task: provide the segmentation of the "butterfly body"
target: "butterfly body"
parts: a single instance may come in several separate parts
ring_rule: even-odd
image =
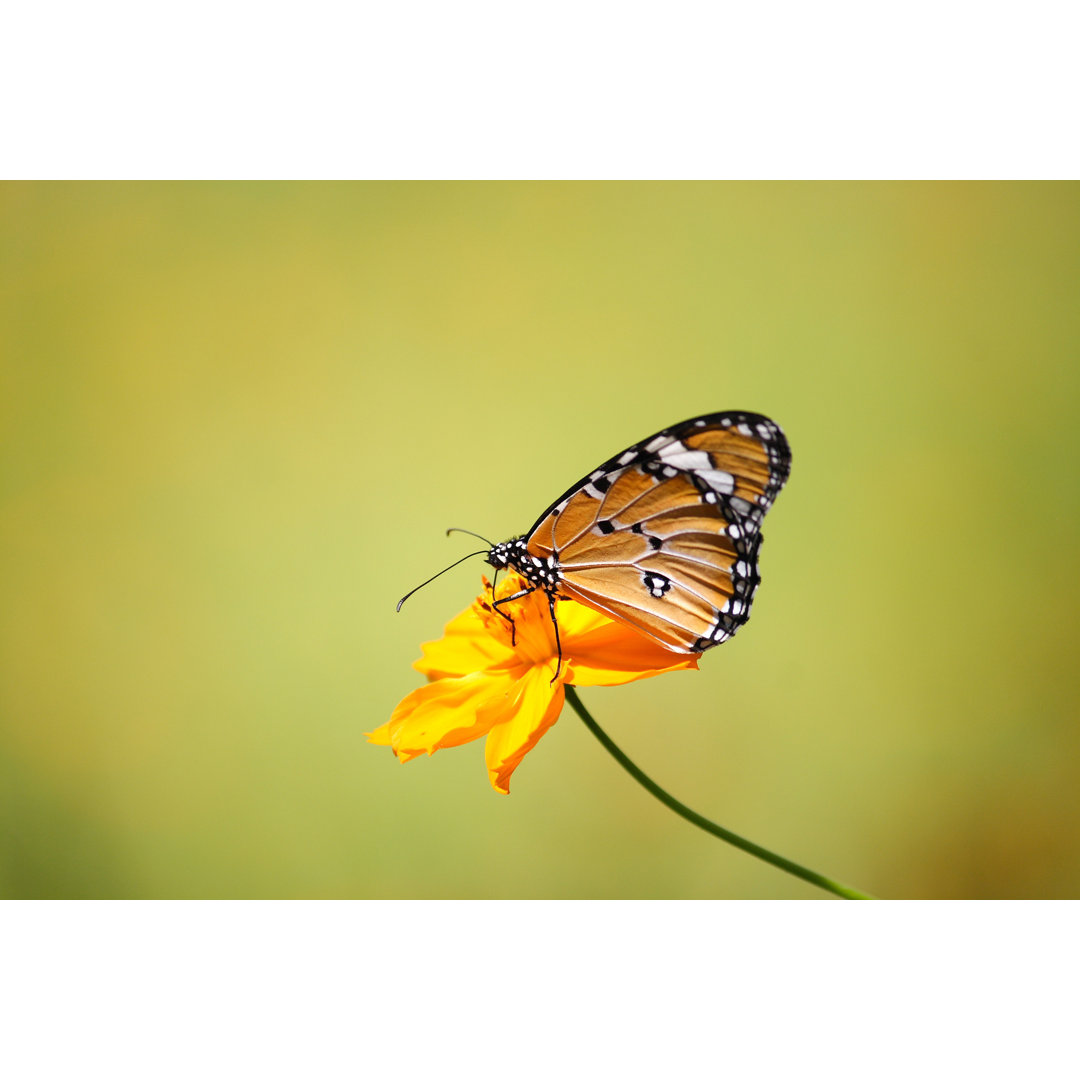
[[[486,556],[491,566],[514,569],[529,583],[525,593],[540,589],[548,595],[553,620],[556,597],[573,599],[630,625],[674,650],[697,653],[727,640],[748,620],[751,602],[760,579],[756,566],[761,543],[761,522],[789,475],[791,456],[785,435],[773,421],[755,412],[721,412],[694,418],[669,427],[615,455],[566,491],[537,520],[527,534],[493,546]]]

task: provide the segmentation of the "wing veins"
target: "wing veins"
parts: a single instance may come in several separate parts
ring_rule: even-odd
[[[597,512],[593,517],[593,521],[567,541],[561,543],[557,550],[558,552],[575,543],[583,536],[587,535],[601,518],[600,514],[607,500],[607,493],[603,492],[603,496],[598,502]],[[597,478],[609,478],[611,485],[615,483],[618,476],[628,471],[633,465],[629,465],[620,467]],[[557,520],[552,528],[552,536],[554,540],[554,532],[558,522]],[[574,494],[578,494],[587,484],[583,484]],[[640,496],[636,496],[627,506],[632,505]],[[596,483],[592,479],[588,483]]]
[[[663,478],[656,484],[635,496],[617,511],[617,515],[621,517],[638,502],[647,496],[653,495],[664,483],[671,482],[683,477],[691,477],[692,471],[680,470],[676,477]],[[606,493],[599,502],[598,511],[593,517],[593,521],[568,540],[560,543],[558,550],[560,551],[572,545],[590,532],[601,518],[607,498]],[[642,524],[665,513],[672,514],[671,508],[658,510],[649,516],[637,519],[633,524]],[[619,468],[603,475],[608,478],[616,478],[632,467],[639,467],[639,463]],[[697,509],[701,507],[712,507],[712,504],[705,502],[698,491],[699,501],[695,504],[688,504],[686,509]],[[718,521],[727,523],[727,519],[717,512]],[[629,527],[620,525],[615,531],[628,531]],[[611,479],[612,485],[617,481]]]
[[[582,565],[576,565],[572,569],[564,568],[566,574],[591,570],[609,570],[613,567],[630,568],[642,573],[649,572],[635,563],[618,562],[620,563],[602,563]],[[700,593],[683,579],[673,579],[673,584],[694,596],[712,609],[717,610],[715,602]],[[720,569],[712,564],[704,563],[703,565],[713,570]],[[638,608],[638,610],[647,610],[651,613],[652,609],[644,609]],[[730,571],[727,575],[730,581]]]
[[[689,537],[699,537],[705,541],[714,541],[725,535],[722,529],[714,532],[699,529],[691,528],[675,532],[669,533],[662,537],[655,537],[661,540],[664,545],[673,540],[684,540]],[[689,557],[680,552],[662,548],[645,552],[642,557],[646,557],[661,551],[670,557]],[[633,532],[629,526],[620,526],[610,535],[628,534]],[[560,560],[560,565],[564,568],[578,566],[580,569],[581,565],[576,558],[573,562]],[[732,553],[735,559],[746,556],[736,546]],[[617,560],[604,565],[627,565]],[[584,547],[586,553],[594,549],[596,544]],[[607,537],[595,537],[598,544]],[[718,547],[717,550],[725,550]]]
[[[577,562],[560,564],[564,572],[573,573],[591,570],[600,570],[616,567],[643,569],[638,561],[613,560],[604,562]],[[731,576],[730,568],[719,567],[716,563],[678,552],[666,551],[648,551],[642,554],[638,559],[643,560],[662,553],[666,559],[677,560],[707,568]]]

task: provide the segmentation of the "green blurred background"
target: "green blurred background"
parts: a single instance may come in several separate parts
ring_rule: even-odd
[[[793,478],[766,522],[762,581],[751,625],[692,672],[582,694],[599,721],[648,772],[694,808],[782,853],[861,888],[892,897],[1060,897],[1080,895],[1080,732],[1078,720],[1080,189],[1076,184],[608,183],[110,184],[4,184],[0,194],[0,893],[14,897],[824,897],[690,827],[639,790],[568,710],[517,770],[509,798],[488,787],[480,742],[404,765],[363,739],[422,678],[409,665],[479,589],[479,560],[439,579],[395,615],[399,595],[471,547],[442,531],[455,524],[501,539],[525,529],[553,497],[604,458],[661,427],[700,412],[740,407],[768,413],[785,428],[794,451]]]

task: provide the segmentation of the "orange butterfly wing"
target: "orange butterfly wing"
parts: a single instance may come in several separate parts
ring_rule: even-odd
[[[728,412],[688,420],[638,443],[585,477],[542,515],[526,538],[526,551],[542,561],[553,555],[562,574],[557,592],[629,624],[673,649],[694,653],[728,640],[746,620],[759,579],[757,568],[761,521],[790,473],[790,450],[780,427],[759,414]]]

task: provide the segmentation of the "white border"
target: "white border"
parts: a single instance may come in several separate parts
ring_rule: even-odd
[[[594,1],[507,5],[494,2],[270,5],[200,0],[184,5],[42,3],[10,6],[2,21],[0,177],[11,178],[920,178],[932,177],[1059,178],[1077,177],[1075,36],[1065,4],[990,5],[920,0],[902,5],[837,3],[610,5]]]
[[[94,1074],[127,1077],[343,1076],[424,1077],[495,1072],[519,1077],[584,1076],[815,1076],[822,1072],[891,1078],[1073,1076],[1079,1063],[1073,987],[1079,954],[1076,902],[856,903],[825,899],[821,902],[407,902],[9,903],[0,905],[1,990],[5,1032],[0,1058],[6,1076],[31,1077]]]

